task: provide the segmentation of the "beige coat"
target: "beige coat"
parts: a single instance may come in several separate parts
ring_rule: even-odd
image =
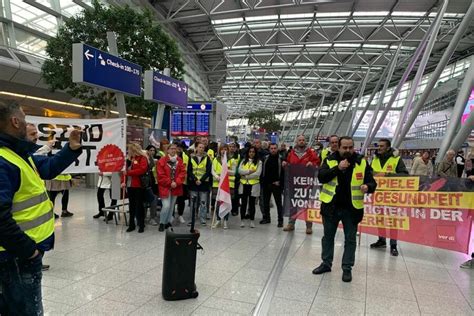
[[[451,162],[450,162],[445,159],[438,165],[437,172],[437,174],[442,177],[457,177],[457,166],[454,160]]]
[[[411,168],[410,174],[412,175],[423,176],[432,176],[433,174],[433,166],[431,160],[428,160],[428,164],[424,162],[421,157],[414,158],[414,162]]]

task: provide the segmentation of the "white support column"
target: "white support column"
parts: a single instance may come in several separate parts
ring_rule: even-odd
[[[436,162],[441,162],[445,154],[450,147],[458,149],[467,136],[463,138],[461,143],[457,147],[453,140],[458,139],[458,135],[457,130],[460,124],[463,112],[472,90],[474,86],[474,56],[471,56],[470,61],[471,63],[463,81],[456,100],[454,108],[451,114],[449,122],[447,126],[446,133],[443,138],[437,157]],[[460,128],[463,129],[465,125]]]
[[[351,131],[353,122],[355,118],[356,113],[359,107],[361,101],[363,97],[368,80],[370,72],[370,67],[362,84],[361,90],[360,88],[359,92],[358,99],[351,116],[351,119],[346,130],[345,135],[349,135],[350,131]]]
[[[127,113],[124,95],[121,93],[115,93],[115,97],[117,104],[117,109],[119,113],[119,117],[121,118],[125,118],[127,117]],[[115,56],[119,56],[119,54],[117,46],[116,36],[114,32],[107,32],[107,39],[109,50],[110,53]]]
[[[431,73],[430,78],[424,91],[416,103],[405,124],[401,129],[400,135],[394,144],[394,147],[398,147],[401,143],[407,134],[430,94],[443,71],[457,47],[465,32],[474,18],[474,0],[472,0],[471,4],[448,46],[445,50],[443,55],[438,64],[435,70]]]
[[[472,132],[474,129],[474,111],[472,111],[469,116],[467,120],[464,123],[461,128],[456,134],[455,138],[453,140],[450,144],[450,147],[456,150],[458,150],[466,140]],[[444,157],[445,154],[448,149],[447,147],[446,149],[443,153],[439,152],[437,156],[436,163],[436,164],[440,162]]]
[[[372,140],[370,138],[371,132],[373,128],[377,118],[379,112],[383,104],[384,99],[389,85],[395,69],[397,62],[402,43],[400,43],[391,62],[387,76],[382,90],[380,93],[377,105],[375,109],[371,120],[368,127],[366,137],[361,152],[364,153]]]
[[[404,106],[394,134],[393,143],[398,139],[398,135],[403,124],[405,122],[407,113],[411,110],[412,104],[414,98],[420,83],[428,61],[437,38],[438,33],[441,25],[442,20],[446,11],[449,0],[445,0],[442,6],[439,10],[434,22],[427,33],[430,37],[422,58],[419,65],[408,96]],[[424,44],[423,41],[420,46]]]
[[[318,114],[316,118],[315,119],[312,130],[310,137],[310,140],[313,142],[309,144],[311,145],[314,144],[314,138],[313,138],[315,130],[321,114],[322,108],[324,106],[325,96],[327,95],[323,94],[321,100],[318,111]],[[313,116],[314,118],[314,115]]]

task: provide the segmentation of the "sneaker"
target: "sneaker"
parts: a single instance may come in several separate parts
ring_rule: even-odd
[[[284,231],[294,231],[295,229],[294,224],[287,224],[286,228],[285,226],[283,230]]]
[[[312,228],[306,228],[306,233],[307,235],[311,235],[313,231],[312,232]]]
[[[331,267],[323,263],[322,262],[319,266],[312,271],[313,274],[317,275],[329,272],[331,272]]]
[[[212,224],[212,228],[216,228],[220,226],[220,221],[219,220],[215,222],[213,226]]]
[[[271,222],[271,221],[267,219],[263,219],[258,223],[261,224],[270,224]]]
[[[74,214],[66,210],[64,210],[63,212],[62,210],[61,217],[70,217],[74,215]]]
[[[130,227],[125,231],[127,232],[131,232],[135,230],[135,227]]]
[[[154,219],[152,219],[154,218],[150,219],[149,224],[153,226],[158,226],[158,222]]]
[[[371,244],[370,247],[371,248],[377,249],[380,248],[386,248],[386,241],[380,240],[381,239],[377,240],[377,242]]]
[[[100,212],[96,214],[92,217],[95,219],[99,218],[105,215],[104,214],[103,212]]]
[[[351,270],[349,270],[345,269],[344,271],[343,269],[342,281],[345,282],[351,282],[352,280],[352,275]]]
[[[253,220],[251,221],[250,222],[250,228],[255,228],[255,224]]]
[[[140,227],[138,230],[138,233],[143,233],[144,231],[144,227]]]
[[[205,221],[201,221],[201,226],[206,226],[206,222]]]
[[[394,256],[398,256],[399,254],[399,253],[396,247],[391,247],[391,255]]]
[[[164,225],[165,224],[159,224],[158,232],[159,230],[159,232],[163,232],[165,230]]]
[[[242,220],[240,224],[240,227],[243,228],[245,227],[245,222]]]
[[[44,271],[48,271],[50,269],[50,265],[42,265],[42,266],[41,270]]]
[[[283,223],[281,222],[280,221],[277,225],[278,229],[279,228],[283,227]]]
[[[227,220],[225,220],[223,225],[223,229],[228,229],[228,224]]]
[[[183,216],[179,216],[178,219],[178,221],[182,224],[186,223],[185,222],[185,218],[184,220]]]

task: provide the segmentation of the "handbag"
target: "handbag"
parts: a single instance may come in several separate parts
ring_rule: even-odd
[[[149,188],[145,188],[145,192],[144,196],[145,198],[145,202],[150,204],[151,203],[155,201],[156,197],[151,187],[147,187]]]

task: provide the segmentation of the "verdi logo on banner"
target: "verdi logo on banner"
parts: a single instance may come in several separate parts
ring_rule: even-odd
[[[126,151],[126,119],[89,119],[85,120],[79,119],[70,119],[43,117],[27,116],[26,121],[36,126],[38,130],[38,145],[45,145],[51,140],[56,141],[53,150],[53,154],[62,149],[68,141],[69,135],[72,130],[77,129],[82,131],[82,145],[83,153],[73,164],[64,171],[64,173],[74,174],[75,173],[95,173],[99,172],[97,161],[104,171],[116,171],[124,165],[124,158],[123,156]],[[98,159],[99,152],[101,154]]]
[[[472,212],[474,208],[474,182],[467,179],[449,178],[433,178],[413,176],[388,176],[375,178],[378,184],[376,192],[365,196],[364,201],[364,216],[359,225],[359,230],[364,233],[430,246],[462,252],[468,252],[471,232]],[[286,173],[285,204],[286,215],[303,220],[307,220],[322,223],[320,212],[319,194],[321,186],[316,179],[317,169],[300,166],[289,166]]]

